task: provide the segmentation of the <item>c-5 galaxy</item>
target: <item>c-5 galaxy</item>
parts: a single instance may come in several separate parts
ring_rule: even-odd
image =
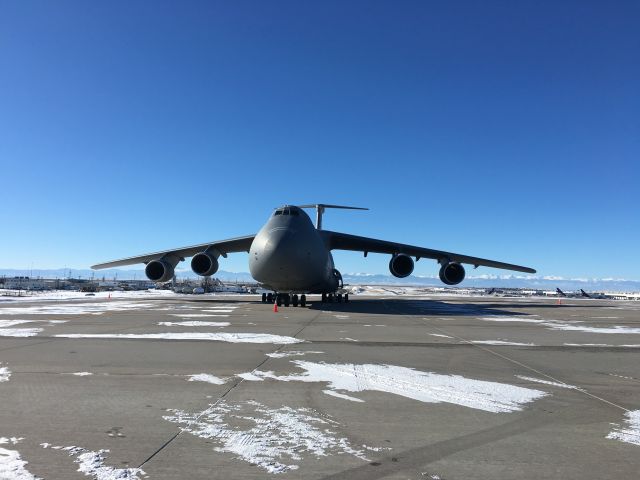
[[[166,282],[173,278],[176,265],[191,256],[191,269],[200,276],[212,276],[219,268],[218,258],[234,252],[249,252],[249,273],[266,289],[275,292],[262,295],[262,302],[275,302],[280,305],[306,306],[306,294],[320,294],[323,302],[348,301],[348,294],[342,294],[343,283],[341,274],[335,267],[331,251],[336,250],[362,251],[365,257],[370,253],[390,254],[389,269],[392,275],[401,279],[408,276],[414,271],[414,262],[422,258],[435,259],[440,265],[439,276],[441,281],[447,285],[458,285],[465,277],[464,264],[497,268],[529,273],[536,273],[534,269],[507,263],[415,246],[330,231],[322,229],[322,217],[326,208],[368,210],[364,208],[321,204],[295,206],[287,205],[277,208],[257,234],[142,255],[94,265],[92,269],[99,269],[144,263],[146,276],[153,282]],[[316,226],[302,208],[316,208]]]

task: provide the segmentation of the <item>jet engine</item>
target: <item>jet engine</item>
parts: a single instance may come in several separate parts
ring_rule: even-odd
[[[217,251],[207,250],[193,256],[191,262],[191,267],[194,273],[201,276],[210,276],[217,272],[219,265],[217,258],[219,254]]]
[[[164,257],[152,261],[147,264],[145,268],[145,274],[151,281],[158,282],[166,282],[170,280],[174,277],[174,270],[180,258],[168,257]]]
[[[465,270],[463,266],[459,263],[453,262],[442,263],[439,273],[440,280],[447,285],[455,285],[460,283],[465,277]]]
[[[404,254],[397,254],[393,255],[389,263],[389,269],[392,275],[399,278],[404,278],[408,276],[413,272],[414,268],[414,263],[413,259],[409,256]]]

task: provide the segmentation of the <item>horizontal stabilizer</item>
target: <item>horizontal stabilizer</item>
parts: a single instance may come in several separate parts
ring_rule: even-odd
[[[298,205],[299,208],[316,208],[316,227],[319,231],[322,227],[322,216],[326,208],[339,209],[364,210],[369,210],[368,208],[348,206],[333,205],[327,204],[308,204],[304,205]]]

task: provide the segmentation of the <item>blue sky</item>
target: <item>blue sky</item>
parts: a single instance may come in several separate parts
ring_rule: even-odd
[[[543,276],[639,278],[640,86],[640,3],[635,1],[457,2],[296,1],[170,2],[4,1],[0,3],[0,173],[2,180],[0,267],[9,268],[86,267],[94,262],[256,232],[278,204],[320,202],[367,206],[371,212],[328,212],[325,228],[534,266]],[[342,272],[387,272],[388,257],[337,252],[335,261]],[[220,265],[227,271],[248,271],[245,254],[233,254]],[[416,274],[436,274],[435,263],[419,262]]]

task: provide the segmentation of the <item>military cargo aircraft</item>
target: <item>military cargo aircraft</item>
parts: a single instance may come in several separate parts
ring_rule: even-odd
[[[256,234],[126,258],[95,265],[90,268],[99,269],[144,263],[146,276],[154,282],[166,282],[173,278],[176,265],[191,256],[191,268],[196,274],[207,277],[214,274],[219,268],[218,258],[234,252],[249,252],[249,269],[252,277],[274,293],[262,294],[262,302],[297,306],[306,304],[306,294],[320,294],[323,302],[348,301],[348,294],[342,294],[343,283],[341,274],[335,267],[331,251],[336,250],[361,251],[366,256],[370,253],[390,254],[389,269],[392,275],[401,279],[408,276],[414,271],[414,261],[424,258],[434,259],[440,264],[439,276],[441,281],[447,285],[458,285],[465,277],[464,264],[504,269],[530,273],[536,273],[534,269],[517,265],[443,251],[336,232],[322,229],[322,218],[326,208],[368,210],[364,208],[322,204],[296,206],[285,205],[276,209],[262,228]],[[303,208],[316,208],[316,221],[314,225]]]

